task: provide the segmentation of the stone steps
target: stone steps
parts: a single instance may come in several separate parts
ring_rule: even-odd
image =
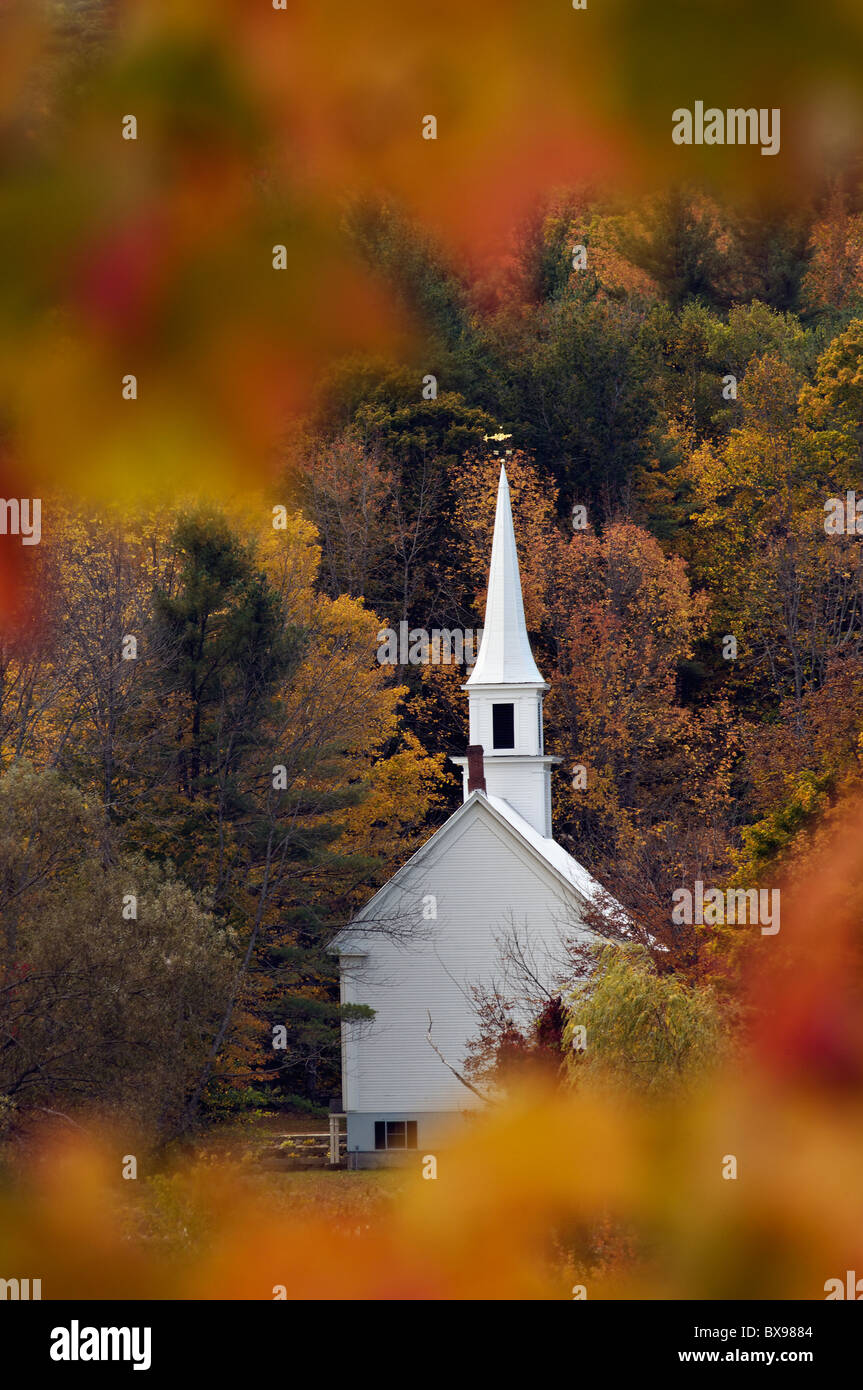
[[[344,1166],[346,1149],[346,1137],[344,1133],[340,1134],[340,1161],[338,1165],[329,1165],[329,1133],[304,1133],[272,1135],[258,1145],[257,1162],[268,1170],[294,1170],[312,1168]]]

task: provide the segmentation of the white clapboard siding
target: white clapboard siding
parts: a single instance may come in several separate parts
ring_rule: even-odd
[[[369,1004],[377,1012],[373,1023],[344,1026],[344,1104],[348,1111],[385,1113],[459,1111],[478,1103],[445,1066],[427,1041],[428,1013],[432,1013],[434,1042],[450,1063],[461,1069],[469,1040],[477,1035],[478,1023],[468,992],[474,981],[488,987],[501,978],[500,940],[513,926],[530,940],[538,963],[552,975],[561,958],[561,942],[566,935],[590,936],[579,920],[583,897],[536,849],[544,844],[557,856],[558,864],[579,869],[587,886],[593,881],[560,847],[533,834],[533,846],[513,826],[530,831],[510,810],[508,819],[481,793],[464,805],[364,911],[368,917],[385,916],[394,903],[405,920],[413,914],[421,938],[407,945],[373,934],[364,937],[362,919],[350,927],[341,940],[344,1002]],[[422,896],[433,893],[437,901],[437,921],[422,921]]]

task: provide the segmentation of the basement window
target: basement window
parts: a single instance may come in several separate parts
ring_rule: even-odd
[[[492,735],[493,749],[514,749],[514,703],[495,703],[492,707]]]
[[[415,1149],[417,1145],[417,1121],[375,1121],[375,1150],[396,1149]]]

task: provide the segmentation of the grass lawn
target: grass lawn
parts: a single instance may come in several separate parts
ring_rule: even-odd
[[[387,1205],[413,1176],[398,1170],[347,1171],[322,1169],[297,1172],[266,1172],[254,1177],[255,1185],[269,1194],[276,1209],[328,1211],[334,1215],[376,1211]]]
[[[352,1230],[371,1224],[378,1213],[382,1213],[416,1174],[394,1169],[351,1171],[324,1168],[296,1171],[263,1168],[259,1162],[262,1150],[286,1134],[325,1130],[316,1117],[283,1115],[256,1117],[256,1123],[231,1125],[209,1133],[172,1162],[134,1186],[131,1207],[126,1214],[136,1237],[160,1247],[167,1253],[190,1254],[207,1246],[216,1215],[211,1194],[213,1183],[222,1188],[222,1199],[245,1194],[263,1202],[274,1215],[317,1216]],[[229,1192],[224,1191],[223,1181],[228,1180]],[[302,1130],[296,1119],[306,1122]]]

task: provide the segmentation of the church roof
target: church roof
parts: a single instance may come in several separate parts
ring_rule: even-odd
[[[411,872],[420,868],[422,861],[463,819],[472,814],[491,814],[493,821],[502,826],[546,868],[550,870],[561,885],[584,902],[598,904],[601,897],[607,897],[602,885],[566,851],[553,840],[540,834],[505,799],[476,790],[358,912],[347,927],[336,938],[329,949],[349,953],[351,942],[361,940],[364,919],[374,923],[377,901],[391,886],[407,890]]]
[[[592,901],[605,891],[586,869],[553,839],[543,836],[504,799],[486,794],[486,798],[490,804],[548,865],[586,900]]]
[[[483,636],[477,660],[464,688],[485,685],[516,684],[545,685],[533,657],[525,623],[518,559],[511,510],[509,489],[505,469],[502,464],[499,481]]]

